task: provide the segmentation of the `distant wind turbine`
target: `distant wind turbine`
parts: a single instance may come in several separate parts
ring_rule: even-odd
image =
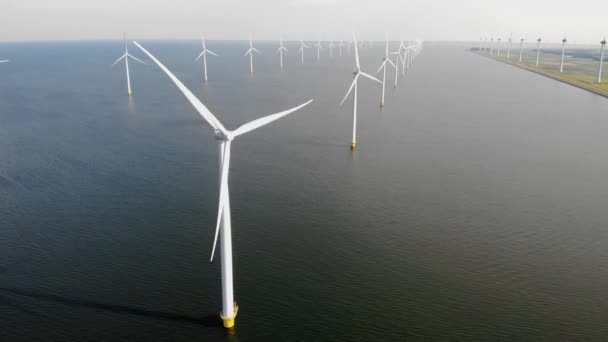
[[[253,71],[253,52],[255,52],[261,54],[263,53],[253,47],[252,39],[250,35],[249,40],[249,45],[250,47],[246,52],[244,56],[248,56],[249,54],[250,64],[250,72],[252,75]]]
[[[218,56],[217,54],[207,49],[204,36],[201,39],[203,50],[195,60],[196,61],[202,57],[203,61],[204,81],[207,82],[208,78],[207,73],[207,63],[206,58],[207,54],[210,54],[214,56]]]
[[[333,41],[330,41],[328,46],[329,48],[329,54],[330,58],[333,57],[333,48],[335,47],[335,43],[334,45]]]
[[[512,32],[508,40],[507,55],[507,59],[510,59],[510,54],[512,42]]]
[[[540,54],[540,48],[542,40],[543,39],[539,38],[537,40],[538,43],[537,48],[536,68],[537,67],[539,66]]]
[[[309,48],[309,46],[305,45],[304,41],[300,41],[301,43],[300,49],[299,51],[301,55],[301,63],[304,64],[304,50],[305,48]]]
[[[280,58],[280,68],[283,69],[283,52],[287,52],[288,50],[283,45],[283,41],[281,36],[280,41],[280,46],[277,50],[276,52],[279,54]]]
[[[600,56],[599,63],[599,67],[597,83],[600,84],[602,81],[602,68],[604,56],[604,52],[606,44],[606,39],[604,36],[604,39],[600,42],[601,46]]]
[[[122,60],[124,59],[125,61],[127,84],[128,96],[132,96],[131,83],[130,79],[129,66],[128,59],[130,58],[143,64],[147,64],[146,63],[139,59],[129,54],[128,49],[128,45],[126,39],[126,33],[124,36],[125,53],[115,61],[112,65],[112,67]]]
[[[490,49],[490,55],[493,55],[493,48],[494,42],[494,38],[491,38]]]
[[[501,37],[497,38],[498,44],[498,49],[497,56],[500,57],[501,49],[501,38],[499,38]]]
[[[523,44],[525,39],[523,37],[521,38],[520,39],[520,43],[519,56],[519,60],[520,64],[522,62],[523,50]]]
[[[309,104],[312,100],[291,109],[278,113],[260,118],[247,123],[232,131],[225,128],[222,124],[188,88],[155,57],[138,43],[133,42],[137,46],[153,60],[168,76],[200,114],[214,130],[219,147],[220,169],[220,189],[217,221],[213,246],[210,261],[212,261],[215,253],[215,249],[219,234],[221,247],[222,301],[223,310],[220,315],[225,328],[232,328],[238,311],[238,307],[234,300],[233,285],[231,220],[228,181],[232,142],[235,138],[268,124],[278,119],[294,112]]]
[[[345,46],[344,41],[340,41],[338,44],[339,50],[339,56],[342,57],[342,51],[344,47]]]
[[[565,52],[565,46],[567,42],[567,40],[565,36],[564,37],[562,41],[561,61],[560,68],[560,73],[563,73],[564,64]]]
[[[384,107],[385,94],[386,80],[386,74],[387,62],[395,68],[397,68],[397,66],[390,60],[389,55],[389,41],[387,36],[386,40],[385,55],[384,55],[382,64],[381,64],[376,73],[380,72],[381,70],[383,71],[382,88],[381,100],[380,107]]]
[[[355,56],[356,66],[354,72],[354,79],[351,85],[342,101],[341,100],[340,107],[343,104],[353,90],[354,88],[353,103],[353,134],[351,146],[351,150],[356,150],[356,134],[357,112],[357,88],[359,76],[363,76],[379,83],[382,84],[382,82],[372,76],[361,71],[359,59],[357,43],[355,35],[353,33],[353,37],[355,52]]]
[[[321,40],[319,40],[315,45],[317,49],[317,60],[320,61],[320,50],[322,47]]]

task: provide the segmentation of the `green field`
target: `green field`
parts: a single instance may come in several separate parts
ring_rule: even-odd
[[[597,84],[597,78],[599,63],[599,51],[594,54],[594,52],[586,49],[566,50],[566,55],[564,63],[564,72],[560,74],[561,50],[545,50],[541,49],[539,67],[536,67],[536,49],[529,49],[523,53],[522,63],[519,63],[519,52],[517,49],[511,53],[510,59],[506,57],[506,51],[502,51],[501,56],[497,56],[495,51],[493,56],[488,53],[480,53],[481,55],[510,64],[543,75],[550,77],[593,92],[603,96],[608,97],[608,63],[604,62],[602,84]],[[476,49],[472,49],[473,52],[479,53]]]

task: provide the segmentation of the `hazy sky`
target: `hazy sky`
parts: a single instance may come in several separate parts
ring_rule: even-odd
[[[346,39],[354,28],[362,39],[382,39],[387,31],[392,38],[436,40],[478,40],[481,34],[506,37],[511,32],[518,38],[523,35],[531,39],[541,36],[550,41],[559,41],[566,32],[571,42],[595,42],[608,32],[608,0],[512,0],[506,1],[478,0],[257,0],[74,0],[0,0],[0,40],[107,39],[119,39],[125,30],[133,38],[192,39],[204,32],[211,39],[246,39],[250,31],[259,39],[276,39],[281,31],[286,39]]]

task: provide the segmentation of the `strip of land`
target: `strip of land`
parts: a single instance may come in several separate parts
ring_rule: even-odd
[[[500,56],[476,52],[481,55],[502,62],[545,76],[574,86],[594,93],[604,97],[608,98],[608,81],[604,81],[598,85],[597,80],[597,74],[599,66],[599,61],[595,61],[590,58],[579,58],[572,54],[568,54],[564,64],[564,72],[560,74],[561,55],[551,53],[541,54],[540,63],[539,67],[536,67],[536,56],[525,56],[520,64],[518,55],[512,54],[508,59],[504,54]]]

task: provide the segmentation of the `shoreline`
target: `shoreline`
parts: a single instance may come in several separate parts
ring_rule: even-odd
[[[608,92],[603,92],[596,89],[579,84],[573,82],[567,79],[562,78],[549,72],[544,71],[540,69],[526,65],[521,64],[500,58],[496,58],[493,56],[487,56],[478,52],[472,51],[474,53],[480,56],[484,57],[510,65],[514,66],[527,71],[543,76],[547,77],[560,82],[565,83],[583,90],[585,90],[608,99]]]

